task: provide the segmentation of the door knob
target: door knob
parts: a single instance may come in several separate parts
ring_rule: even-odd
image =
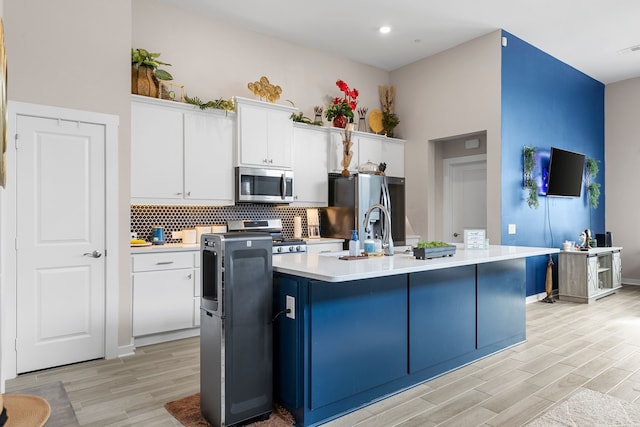
[[[83,256],[90,256],[94,258],[100,258],[102,255],[101,251],[95,250],[93,252],[89,253],[84,253]]]
[[[461,235],[459,233],[455,232],[453,234],[454,237],[458,237]]]

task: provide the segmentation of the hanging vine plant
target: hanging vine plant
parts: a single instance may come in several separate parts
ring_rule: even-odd
[[[535,155],[537,151],[536,147],[523,146],[523,166],[524,164],[523,183],[524,189],[528,191],[527,199],[527,203],[530,208],[535,209],[539,208],[538,193],[538,187],[533,176],[533,172],[536,162]]]
[[[594,181],[595,178],[599,171],[598,162],[596,159],[590,158],[586,158],[586,187],[588,199],[589,206],[594,209],[598,207],[600,192],[600,184]]]

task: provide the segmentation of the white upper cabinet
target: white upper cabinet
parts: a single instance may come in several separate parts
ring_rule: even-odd
[[[380,138],[373,135],[370,136],[365,134],[358,134],[355,138],[358,142],[359,152],[357,163],[359,166],[368,162],[371,162],[377,165],[384,161],[382,149],[383,142]]]
[[[293,122],[290,115],[298,109],[281,105],[243,98],[236,97],[237,125],[237,154],[236,165],[242,166],[291,169],[293,165]]]
[[[183,146],[182,111],[173,109],[160,105],[138,102],[132,102],[131,111],[131,198],[181,200],[183,197]]]
[[[328,206],[328,159],[329,133],[327,128],[303,124],[294,124],[294,143],[293,147],[294,159],[294,201],[291,205],[306,206]]]
[[[234,114],[218,110],[201,111],[196,107],[181,103],[136,96],[132,95],[132,103],[131,182],[131,198],[133,203],[150,204],[182,204],[233,205],[233,169],[232,164],[233,148]]]
[[[388,138],[382,142],[382,161],[386,163],[387,167],[385,173],[387,176],[398,177],[405,177],[405,160],[404,155],[405,149],[404,145],[405,141],[397,139]]]
[[[225,204],[233,204],[234,172],[232,165],[232,154],[234,122],[231,118],[219,115],[185,112],[184,117],[184,160],[185,167],[184,182],[185,198],[192,200],[204,200],[219,201]]]
[[[385,172],[386,176],[405,177],[404,162],[404,140],[397,139],[369,133],[354,131],[351,137],[353,145],[351,149],[353,153],[352,159],[348,169],[352,173],[357,173],[359,166],[368,162],[372,162],[378,165],[383,162],[387,164],[387,168]],[[333,127],[331,132],[330,153],[330,171],[338,173],[342,171],[343,145],[343,139],[344,131],[339,131]]]
[[[330,128],[329,155],[329,163],[330,171],[334,173],[342,173],[343,168],[344,143],[343,145],[344,137],[344,131],[336,128]],[[348,167],[349,173],[357,173],[359,150],[358,139],[353,131],[351,139],[352,144],[351,151],[353,152],[352,157]]]

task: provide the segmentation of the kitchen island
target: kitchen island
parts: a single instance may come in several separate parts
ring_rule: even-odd
[[[499,351],[525,341],[525,261],[527,257],[558,253],[558,249],[505,246],[491,246],[486,250],[458,250],[454,256],[419,261],[406,252],[390,257],[376,257],[346,261],[338,259],[341,254],[299,254],[274,258],[274,313],[280,313],[274,323],[275,399],[294,415],[299,426],[318,425]]]

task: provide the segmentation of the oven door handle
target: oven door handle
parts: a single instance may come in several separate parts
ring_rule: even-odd
[[[281,175],[281,199],[285,199],[287,191],[287,184],[286,175],[287,174],[283,173]]]

